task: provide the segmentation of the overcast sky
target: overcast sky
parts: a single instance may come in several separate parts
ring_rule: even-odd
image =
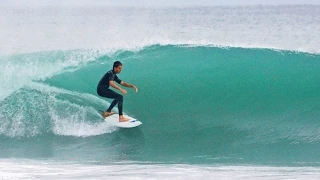
[[[0,0],[0,6],[22,5],[35,6],[57,5],[70,6],[82,5],[87,6],[91,5],[96,6],[101,6],[105,5],[114,6],[153,6],[157,7],[162,6],[191,6],[196,5],[205,6],[228,5],[256,5],[260,4],[265,5],[272,5],[295,4],[307,4],[320,5],[320,0]]]

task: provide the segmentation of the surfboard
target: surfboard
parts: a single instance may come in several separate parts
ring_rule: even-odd
[[[131,119],[130,120],[125,122],[119,122],[119,116],[118,114],[114,114],[112,115],[111,115],[103,119],[106,121],[106,122],[114,126],[116,126],[120,128],[131,128],[136,127],[142,124],[143,123],[134,118],[127,115],[124,116]]]

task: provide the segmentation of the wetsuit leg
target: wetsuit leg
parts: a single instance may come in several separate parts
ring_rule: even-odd
[[[117,104],[118,104],[119,115],[123,115],[123,96],[110,89],[103,89],[101,90],[102,89],[98,90],[98,94],[103,97],[114,99],[107,110],[107,112],[111,112],[112,108]]]

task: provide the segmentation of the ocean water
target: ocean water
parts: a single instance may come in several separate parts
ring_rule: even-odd
[[[0,7],[0,85],[0,179],[318,179],[320,175],[320,83],[320,48],[320,6],[264,6],[157,8],[104,7],[48,7]],[[124,99],[124,112],[144,122],[137,129],[117,129],[104,122],[97,110],[106,110],[111,100],[99,97],[96,93],[96,86],[100,79],[112,66],[117,59],[123,63],[123,71],[118,75],[120,79],[136,85],[140,90],[137,94],[130,88]]]

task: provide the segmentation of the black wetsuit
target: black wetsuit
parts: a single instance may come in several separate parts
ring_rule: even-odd
[[[118,103],[118,105],[119,115],[123,115],[122,110],[123,112],[123,96],[110,89],[109,88],[110,84],[108,83],[111,81],[116,81],[119,85],[121,82],[121,81],[117,76],[116,74],[112,69],[105,74],[99,82],[99,83],[97,87],[97,94],[103,97],[114,99],[111,104],[109,108],[108,107],[107,112],[111,112],[112,108]]]

